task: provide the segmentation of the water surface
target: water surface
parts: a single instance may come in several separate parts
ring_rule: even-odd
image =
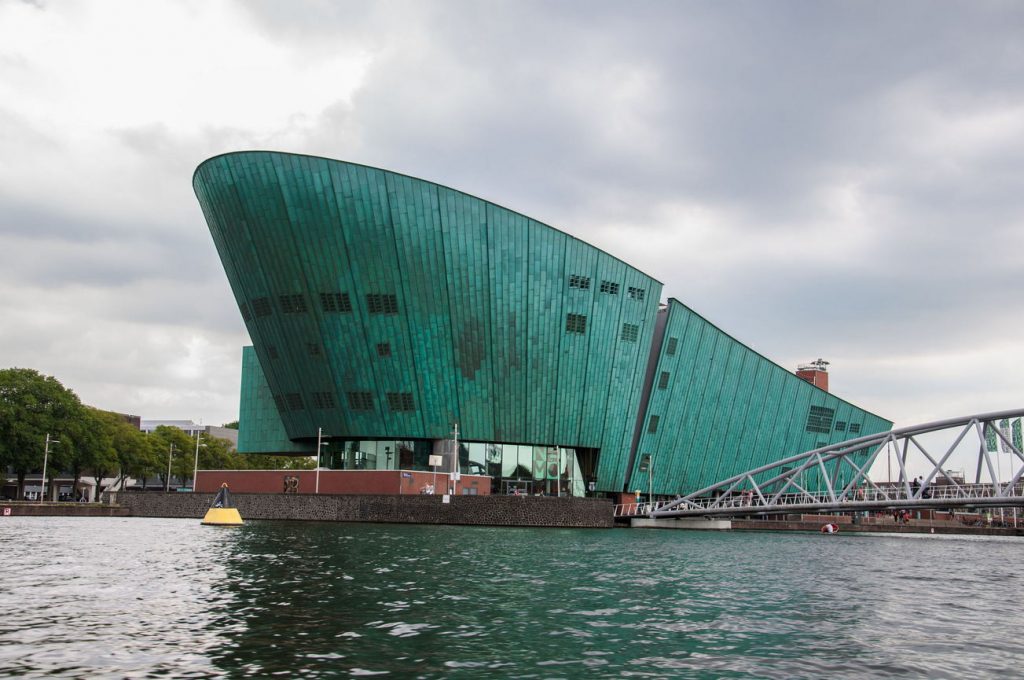
[[[568,530],[314,523],[252,522],[239,529],[202,528],[196,520],[8,517],[0,520],[0,598],[6,614],[0,620],[0,675],[31,677],[345,677],[386,673],[398,677],[518,677],[522,678],[659,677],[725,678],[1004,677],[1017,675],[1024,661],[1018,640],[1024,601],[1017,565],[1023,544],[1013,538],[733,533],[638,530]]]

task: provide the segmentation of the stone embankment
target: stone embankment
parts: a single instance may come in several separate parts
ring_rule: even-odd
[[[232,499],[244,520],[289,520],[538,527],[611,528],[614,524],[612,502],[606,499],[511,496],[452,496],[446,504],[441,495],[406,495],[233,494]],[[212,502],[214,494],[192,493],[119,492],[113,500],[132,517],[159,517],[202,518]]]
[[[54,502],[6,501],[0,503],[0,516],[56,516],[79,517],[120,517],[129,515],[127,509],[121,507],[104,504],[94,503]]]

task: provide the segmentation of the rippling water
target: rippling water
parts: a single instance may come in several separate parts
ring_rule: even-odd
[[[388,674],[403,677],[671,677],[722,678],[1007,677],[1019,675],[1024,657],[1018,644],[1024,597],[1017,564],[1022,545],[1015,539],[688,532],[640,530],[571,530],[253,522],[238,530],[201,527],[196,520],[47,518],[1,518],[0,607],[0,675],[34,677],[322,677]]]

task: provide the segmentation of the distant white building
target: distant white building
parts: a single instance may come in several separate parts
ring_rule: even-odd
[[[238,430],[217,426],[197,424],[188,420],[141,419],[140,431],[150,433],[160,426],[174,427],[182,430],[191,437],[195,437],[198,432],[205,435],[231,441],[233,450],[237,447],[238,437]]]

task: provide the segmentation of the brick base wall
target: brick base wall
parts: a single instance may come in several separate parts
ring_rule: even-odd
[[[232,499],[244,520],[290,520],[508,526],[607,528],[614,526],[612,501],[607,499],[538,497],[522,496],[452,496],[448,504],[442,503],[442,496],[267,494],[232,494]],[[161,517],[202,518],[213,501],[213,493],[194,493],[121,492],[116,494],[116,502],[136,517]]]

